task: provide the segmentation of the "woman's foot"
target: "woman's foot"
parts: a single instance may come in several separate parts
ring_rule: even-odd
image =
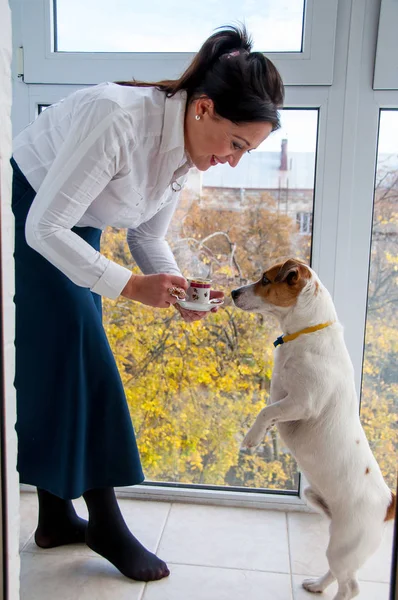
[[[37,528],[35,534],[35,541],[38,546],[42,548],[52,548],[63,545],[79,543],[84,543],[87,526],[87,521],[77,516],[71,500],[64,500],[44,490],[38,489],[39,509],[39,519]]]
[[[126,527],[125,531],[118,530],[111,533],[107,530],[103,530],[99,527],[92,527],[89,523],[86,533],[86,544],[94,551],[105,558],[115,566],[121,573],[127,577],[135,580],[148,582],[158,580],[168,576],[170,572],[166,564],[155,555],[147,550],[133,535]]]
[[[89,522],[86,533],[86,542],[89,547],[112,563],[122,574],[131,579],[148,582],[158,580],[168,576],[170,572],[166,564],[152,553],[145,549],[129,530],[120,511],[113,488],[91,489],[83,495],[89,511]]]
[[[64,545],[70,544],[85,543],[85,537],[87,526],[87,522],[76,515],[76,519],[62,523],[58,522],[47,528],[38,526],[35,533],[35,544],[41,548],[52,548]]]

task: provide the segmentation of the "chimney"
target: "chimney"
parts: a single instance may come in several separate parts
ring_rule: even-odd
[[[288,171],[288,162],[287,147],[288,141],[285,137],[281,142],[281,156],[280,167],[280,171]]]

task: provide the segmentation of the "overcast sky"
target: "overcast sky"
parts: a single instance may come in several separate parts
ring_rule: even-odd
[[[379,138],[379,153],[385,153],[394,154],[398,155],[398,110],[382,110],[381,112]]]
[[[58,49],[66,51],[173,52],[196,52],[205,39],[214,32],[215,27],[244,21],[255,42],[255,49],[262,51],[301,51],[303,12],[304,0],[228,0],[228,2],[217,0],[202,0],[198,2],[182,0],[110,0],[57,0],[58,32]]]
[[[315,152],[317,135],[318,111],[312,109],[304,110],[286,109],[281,112],[281,128],[270,135],[264,143],[259,146],[258,150],[263,151],[280,151],[282,138],[288,138],[288,151],[301,152]]]

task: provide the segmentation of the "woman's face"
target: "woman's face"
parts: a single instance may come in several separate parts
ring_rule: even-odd
[[[269,135],[272,130],[272,124],[267,122],[244,123],[236,124],[215,114],[213,101],[205,97],[193,101],[187,108],[185,119],[185,148],[195,167],[200,171],[204,171],[217,164],[229,163],[232,168],[236,166],[244,153],[258,147]],[[200,119],[195,118],[198,115]]]

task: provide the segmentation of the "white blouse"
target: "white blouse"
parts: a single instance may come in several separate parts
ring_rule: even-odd
[[[89,226],[102,229],[108,225],[120,228],[128,227],[128,242],[133,256],[143,273],[165,272],[180,274],[176,261],[164,237],[176,207],[181,187],[191,166],[184,152],[184,119],[187,93],[181,92],[170,98],[154,87],[142,88],[105,83],[76,92],[47,109],[14,139],[13,157],[31,185],[37,193],[28,214],[25,231],[27,243],[57,267],[75,283],[109,298],[117,298],[131,276],[130,270],[113,262],[95,250],[71,230],[74,226],[81,227]]]

